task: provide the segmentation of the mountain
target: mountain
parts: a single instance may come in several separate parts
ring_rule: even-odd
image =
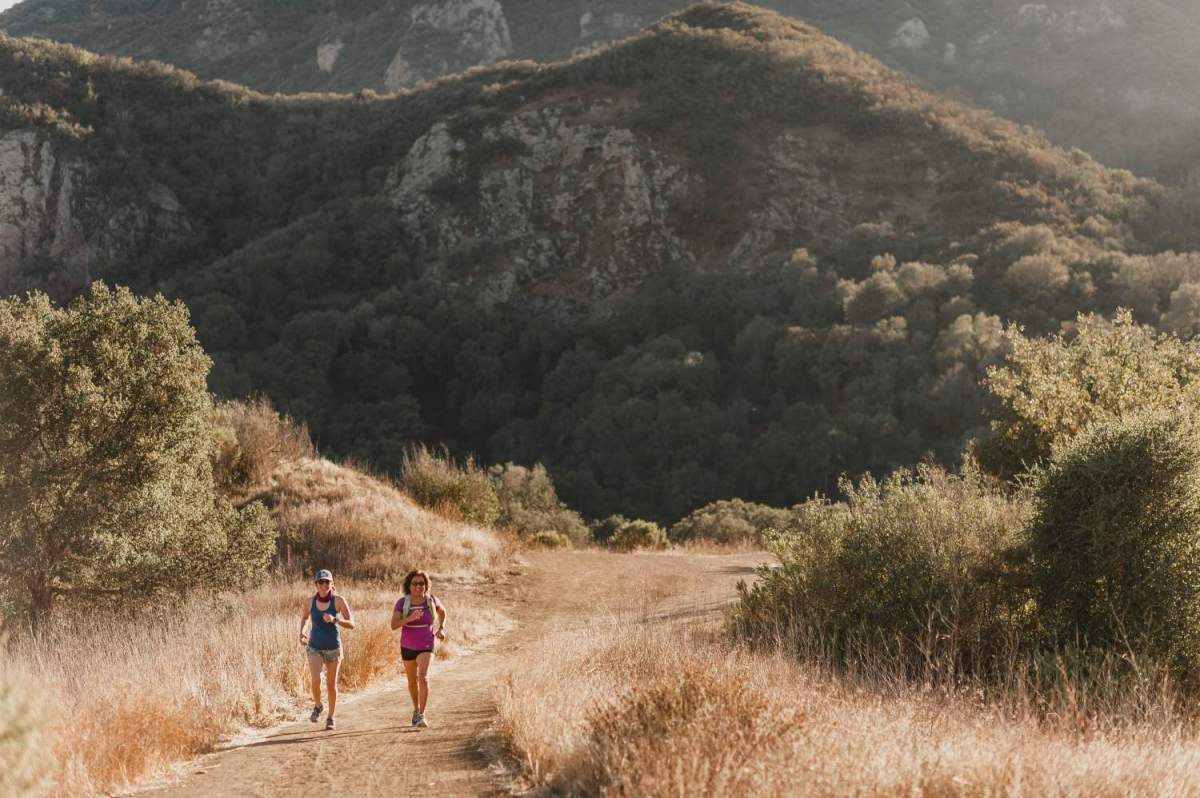
[[[933,90],[953,94],[1012,119],[1037,126],[1063,146],[1078,146],[1108,163],[1177,183],[1200,184],[1200,158],[1196,132],[1200,122],[1200,63],[1192,56],[1200,25],[1194,4],[1183,0],[969,0],[766,0],[765,6],[818,27],[906,73]],[[589,0],[567,4],[537,0],[353,0],[27,0],[0,16],[0,27],[15,35],[46,37],[105,53],[166,61],[206,77],[235,81],[265,92],[397,90],[472,67],[506,59],[561,60],[620,39],[687,5],[685,0]]]
[[[474,71],[397,94],[268,96],[161,65],[98,56],[64,45],[0,36],[0,275],[9,291],[40,285],[65,295],[95,276],[183,298],[215,363],[211,386],[227,396],[263,392],[311,425],[324,450],[390,469],[413,439],[441,441],[489,460],[544,461],[569,501],[593,516],[616,511],[669,519],[722,495],[786,504],[833,485],[840,471],[882,470],[932,454],[951,459],[980,418],[979,376],[1002,350],[1002,319],[1052,331],[1082,310],[1132,306],[1144,320],[1183,329],[1200,319],[1198,260],[1162,250],[1192,243],[1188,214],[1171,190],[1050,145],[1040,134],[918,89],[870,58],[799,22],[744,5],[701,6],[683,11],[616,45],[560,64],[512,63]]]

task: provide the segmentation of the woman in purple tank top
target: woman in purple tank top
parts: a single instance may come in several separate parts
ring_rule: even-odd
[[[432,594],[431,580],[424,570],[413,570],[406,575],[403,586],[404,596],[396,602],[391,621],[391,629],[401,629],[401,653],[413,706],[412,726],[427,727],[425,713],[429,692],[427,676],[436,642],[445,639],[445,625],[446,611],[438,599]]]

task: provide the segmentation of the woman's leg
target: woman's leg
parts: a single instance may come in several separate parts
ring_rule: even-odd
[[[427,676],[433,654],[429,652],[425,652],[418,655],[416,661],[418,696],[418,711],[424,714],[426,708],[429,692],[429,688]]]
[[[338,694],[338,677],[341,661],[325,662],[326,678],[326,685],[329,702],[328,705],[328,717],[333,717],[335,711]]]
[[[311,689],[313,700],[315,705],[321,705],[321,674],[323,666],[323,659],[318,655],[309,655],[307,657],[310,670],[311,682]]]
[[[403,663],[409,691],[413,706],[414,711],[419,711],[418,672],[418,664],[416,660],[405,660]]]

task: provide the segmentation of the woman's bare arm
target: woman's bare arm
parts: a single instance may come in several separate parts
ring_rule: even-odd
[[[347,602],[340,596],[336,596],[337,608],[342,617],[339,620],[340,625],[351,630],[355,628],[355,622],[353,618],[351,610]]]

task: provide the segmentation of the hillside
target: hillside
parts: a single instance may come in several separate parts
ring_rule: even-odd
[[[1081,310],[1131,305],[1145,321],[1186,327],[1196,322],[1199,269],[1192,256],[1148,255],[1191,235],[1169,191],[1051,146],[1040,134],[921,91],[871,59],[805,25],[748,5],[691,8],[612,48],[555,65],[507,64],[397,94],[266,96],[163,66],[94,56],[66,46],[0,36],[0,274],[8,291],[37,283],[65,293],[96,275],[185,298],[214,365],[212,387],[229,396],[263,391],[312,427],[324,451],[394,468],[404,443],[424,437],[493,461],[546,462],[567,501],[593,515],[618,511],[670,520],[713,498],[736,495],[785,505],[832,484],[838,473],[911,463],[930,451],[949,459],[979,419],[978,376],[999,350],[1001,318],[1049,331]]]
[[[1200,28],[1194,7],[1179,0],[1052,0],[1043,4],[1011,0],[764,0],[762,5],[813,25],[905,72],[934,90],[953,93],[1009,118],[1038,126],[1063,146],[1078,146],[1106,162],[1174,182],[1198,181],[1195,129],[1200,125],[1200,68],[1191,53]],[[553,62],[616,41],[687,5],[686,0],[597,0],[566,6],[541,0],[452,0],[436,3],[413,0],[292,0],[218,0],[202,3],[171,0],[27,0],[0,16],[0,28],[12,34],[42,36],[105,53],[163,60],[207,77],[231,80],[266,92],[396,90],[471,67],[510,58]]]

